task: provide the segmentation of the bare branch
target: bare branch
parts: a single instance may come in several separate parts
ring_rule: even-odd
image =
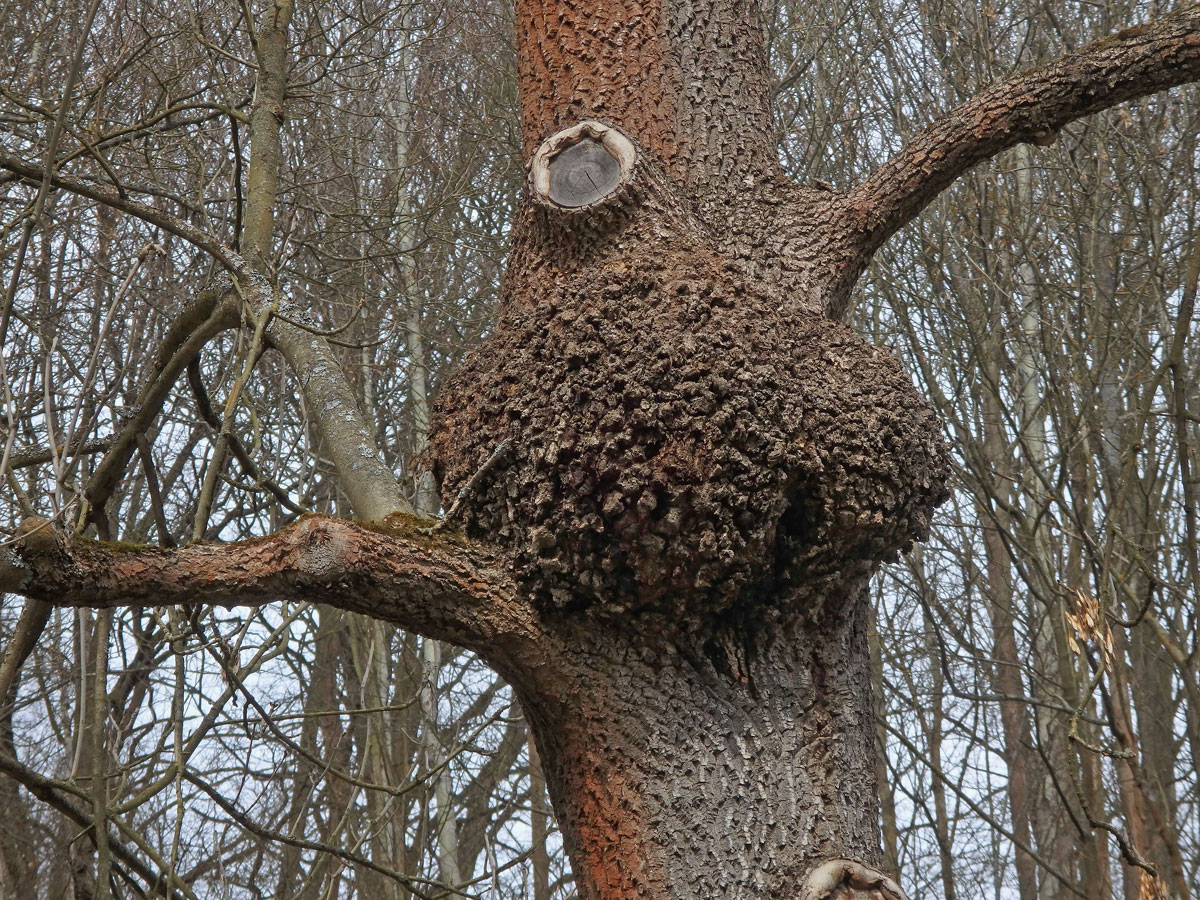
[[[135,451],[137,436],[146,432],[160,413],[168,395],[184,368],[217,333],[239,325],[240,303],[233,294],[208,291],[201,294],[178,315],[164,335],[150,377],[142,387],[132,414],[123,422],[119,431],[110,441],[111,447],[87,484],[87,497],[95,519],[102,517],[105,505],[122,478]]]
[[[396,511],[411,511],[392,474],[379,455],[374,439],[342,370],[323,337],[306,332],[282,319],[274,319],[267,328],[267,339],[284,355],[301,385],[309,408],[321,432],[338,471],[340,483],[357,515],[365,519],[378,519]],[[232,275],[240,294],[251,309],[288,307],[264,276],[254,270],[243,256],[220,242],[216,237],[173,216],[119,195],[115,190],[54,174],[49,180],[53,186],[99,202],[166,230],[213,256]],[[42,168],[11,154],[0,152],[0,167],[36,183],[47,174]],[[119,476],[135,450],[131,434],[128,441],[118,437],[118,443],[126,449],[125,455],[104,476]],[[105,482],[106,495],[111,493],[111,486]],[[290,318],[299,318],[299,313],[291,313]],[[94,497],[89,501],[99,507]]]
[[[280,831],[268,828],[256,822],[229,800],[213,788],[206,779],[197,777],[186,770],[182,776],[205,794],[233,819],[241,828],[261,840],[287,844],[323,854],[328,854],[366,868],[406,886],[411,893],[423,900],[452,895],[451,889],[426,879],[419,879],[377,864],[367,856],[330,844],[298,838]],[[429,892],[421,889],[417,885],[428,886]]]
[[[226,246],[216,237],[203,229],[197,228],[176,217],[134,200],[122,196],[116,191],[100,185],[85,182],[54,173],[48,179],[52,186],[90,199],[142,220],[178,237],[213,256],[223,267],[239,280],[243,291],[249,290],[257,279],[265,286],[265,279],[258,279],[242,256]],[[9,153],[0,153],[0,168],[6,169],[27,181],[38,183],[48,174],[43,168]]]
[[[308,511],[295,503],[284,489],[273,480],[264,476],[236,432],[230,431],[227,435],[231,451],[238,460],[244,472],[255,484],[268,490],[282,506],[292,512],[299,514]],[[202,418],[215,432],[219,432],[222,426],[221,418],[213,411],[201,374],[198,357],[194,357],[187,367],[187,379],[196,402],[197,410]]]
[[[852,227],[865,239],[865,261],[889,236],[913,218],[946,187],[972,167],[1020,143],[1048,143],[1069,122],[1132,99],[1200,79],[1200,5],[1192,5],[1151,23],[1121,31],[1066,55],[1051,64],[996,83],[930,125],[845,197]]]
[[[100,608],[189,604],[250,607],[285,599],[318,602],[381,619],[473,649],[492,661],[519,660],[541,632],[508,573],[508,562],[452,533],[430,538],[421,529],[432,523],[400,514],[372,527],[330,517],[307,516],[273,536],[233,544],[192,546],[174,551],[83,540],[68,541],[42,521],[27,521],[13,544],[0,550],[0,589],[44,600],[56,606]]]
[[[17,781],[32,795],[63,814],[67,819],[82,827],[94,841],[95,821],[76,793],[72,792],[70,785],[44,776],[4,753],[0,753],[0,773]],[[138,876],[150,891],[150,895],[175,900],[195,900],[195,894],[184,885],[182,891],[165,885],[165,872],[161,869],[157,872],[125,846],[119,835],[111,834],[107,837],[114,854],[124,867]]]
[[[49,463],[54,457],[54,451],[46,447],[26,447],[14,449],[9,459],[9,467],[13,470]],[[65,444],[58,447],[57,451],[60,456],[69,456],[105,452],[111,445],[113,440],[109,437],[80,441],[68,448]]]

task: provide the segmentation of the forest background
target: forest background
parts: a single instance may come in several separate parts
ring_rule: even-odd
[[[1200,341],[1193,313],[1200,254],[1197,181],[1200,92],[1187,87],[1079,121],[1048,147],[1019,146],[961,179],[875,258],[856,295],[852,323],[873,341],[893,349],[944,419],[956,462],[952,497],[939,511],[932,537],[876,578],[873,637],[885,854],[915,898],[1138,898],[1146,888],[1138,861],[1154,867],[1166,896],[1191,896],[1200,882],[1200,626],[1195,619],[1200,586]],[[570,898],[573,887],[523,721],[506,685],[468,653],[318,604],[243,610],[56,610],[34,630],[16,597],[0,609],[0,896],[97,897],[96,871],[112,872],[117,896],[136,896],[121,872],[156,871],[182,897],[423,898],[450,884],[461,896]],[[522,182],[509,5],[485,0],[406,5],[382,0],[331,0],[292,12],[275,242],[266,263],[312,326],[329,334],[387,460],[422,513],[438,508],[422,459],[437,386],[491,326],[512,211]],[[110,538],[165,546],[266,535],[307,511],[349,513],[286,366],[254,328],[215,327],[199,356],[146,407],[144,392],[178,337],[171,325],[222,277],[210,254],[88,198],[1,177],[0,288],[3,292],[0,540],[31,513],[76,522],[82,488],[104,473],[117,422],[154,417],[124,477],[107,486]],[[12,1],[0,5],[0,147],[90,182],[105,181],[227,242],[244,230],[248,130],[262,11],[241,3]],[[987,84],[1162,11],[1157,4],[1038,2],[980,3],[764,2],[780,158],[798,181],[848,188],[898,149],[900,139]],[[89,841],[63,808],[104,782],[112,843]]]

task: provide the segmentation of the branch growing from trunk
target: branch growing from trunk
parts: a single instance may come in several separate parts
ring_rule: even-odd
[[[43,520],[27,520],[13,544],[0,549],[0,591],[12,591],[59,606],[99,608],[203,604],[221,606],[257,606],[280,600],[318,602],[380,619],[473,649],[501,665],[533,651],[542,631],[510,579],[508,561],[453,535],[427,536],[427,521],[400,515],[370,526],[324,516],[308,516],[270,537],[223,545],[195,545],[175,551],[65,538]]]
[[[868,177],[846,197],[851,222],[866,250],[862,265],[887,238],[913,218],[945,188],[972,167],[1020,143],[1051,143],[1060,129],[1072,121],[1129,100],[1200,79],[1200,5],[1193,5],[1142,26],[1126,29],[1066,55],[1048,65],[996,83],[960,107],[944,115],[911,140],[903,150]]]

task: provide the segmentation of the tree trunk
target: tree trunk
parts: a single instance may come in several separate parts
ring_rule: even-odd
[[[627,182],[583,212],[527,204],[519,226],[503,316],[487,353],[475,354],[443,390],[433,452],[447,497],[459,496],[466,532],[508,546],[522,586],[560,647],[549,662],[493,659],[516,689],[536,739],[583,898],[792,897],[802,893],[807,875],[829,860],[853,858],[881,881],[865,587],[879,560],[921,535],[942,492],[945,456],[936,421],[892,359],[842,326],[792,304],[780,281],[746,280],[640,153]],[[567,146],[613,139],[598,125],[564,133]],[[487,461],[507,446],[506,464],[487,470]]]
[[[868,600],[860,582],[814,619],[714,652],[664,641],[659,647],[620,632],[576,635],[554,666],[556,677],[531,682],[525,673],[513,677],[546,766],[546,778],[573,863],[581,899],[694,897],[765,898],[796,897],[808,871],[831,858],[850,857],[877,869],[883,865],[878,831],[868,647],[863,639]]]
[[[936,122],[851,193],[791,184],[773,153],[767,73],[759,12],[753,0],[579,3],[574,0],[517,0],[516,29],[528,187],[513,226],[513,246],[495,332],[441,388],[428,451],[446,500],[446,519],[436,528],[397,515],[367,527],[313,516],[259,542],[151,553],[70,543],[29,522],[0,556],[0,587],[67,604],[254,602],[297,595],[370,614],[477,651],[512,683],[532,728],[583,900],[823,900],[857,895],[896,900],[904,895],[881,870],[867,617],[867,583],[877,568],[926,534],[933,509],[946,495],[947,455],[938,420],[894,357],[837,322],[871,253],[968,167],[1020,142],[1049,139],[1067,121],[1132,97],[1200,76],[1200,11],[1192,7],[1084,48],[1050,66],[1002,82]],[[322,337],[276,321],[267,337],[292,363],[356,513],[375,520],[404,507]],[[193,228],[102,188],[47,174],[51,183],[152,221],[189,240],[202,241]],[[262,285],[239,256],[205,244],[261,302]],[[37,168],[4,155],[3,166],[26,180],[43,177]]]
[[[999,697],[1004,743],[1004,758],[1008,774],[1007,791],[1013,834],[1019,845],[1015,851],[1015,863],[1020,900],[1037,900],[1037,875],[1034,862],[1026,848],[1032,846],[1030,779],[1032,775],[1029,749],[1031,738],[1024,699],[1025,691],[1015,629],[1015,596],[1012,585],[1008,551],[1004,543],[1003,532],[1008,525],[997,503],[996,522],[985,529],[983,541],[986,551],[995,670],[992,677],[993,686]],[[984,451],[997,472],[996,497],[1008,501],[1008,487],[1001,480],[1006,469],[999,400],[990,389],[985,395]]]
[[[532,740],[528,741],[529,764],[529,800],[531,824],[531,838],[532,900],[551,900],[550,879],[550,853],[547,844],[547,838],[550,827],[550,817],[546,802],[546,786],[545,775],[536,748],[536,742]]]

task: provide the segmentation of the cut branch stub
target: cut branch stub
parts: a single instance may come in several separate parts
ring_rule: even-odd
[[[599,204],[612,197],[632,177],[638,153],[633,143],[619,130],[596,121],[585,121],[550,136],[539,148],[531,161],[531,182],[535,196],[544,204],[563,209],[581,209]]]

